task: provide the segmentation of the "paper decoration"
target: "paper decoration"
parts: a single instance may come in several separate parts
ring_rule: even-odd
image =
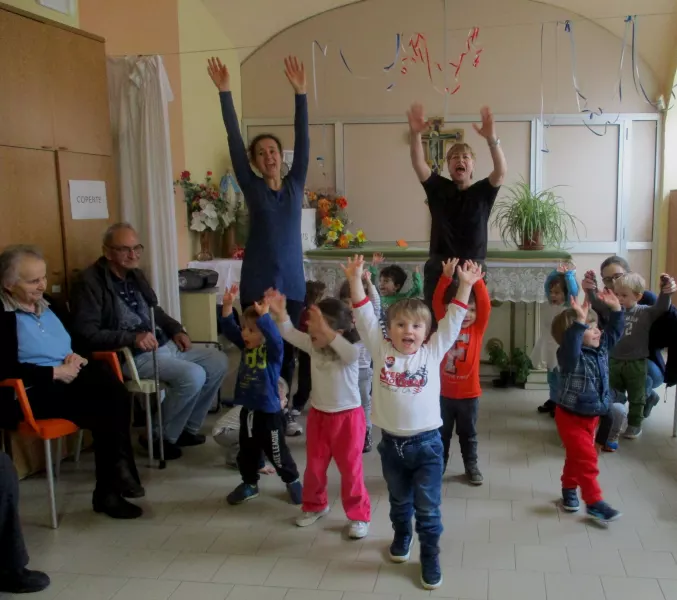
[[[301,228],[302,250],[304,252],[315,249],[316,247],[316,209],[312,208],[304,208],[302,211]]]
[[[69,180],[69,186],[71,210],[71,215],[74,220],[85,220],[108,219],[109,215],[107,204],[106,185],[104,181],[75,180]]]

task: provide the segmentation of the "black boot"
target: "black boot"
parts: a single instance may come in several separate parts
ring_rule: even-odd
[[[141,517],[143,513],[142,508],[125,500],[121,495],[110,492],[108,493],[102,493],[95,491],[92,502],[94,511],[98,513],[103,513],[114,519],[135,519]]]
[[[50,584],[50,579],[48,575],[39,571],[35,571],[24,568],[23,569],[10,571],[0,571],[0,592],[16,594],[33,593],[41,591],[47,588]]]
[[[555,402],[549,399],[542,405],[538,407],[538,412],[541,413],[550,413],[554,411],[555,406]]]

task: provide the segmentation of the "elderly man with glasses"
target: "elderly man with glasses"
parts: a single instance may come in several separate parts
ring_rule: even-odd
[[[103,242],[103,256],[81,274],[72,294],[73,330],[91,350],[114,350],[126,346],[132,348],[140,378],[153,378],[152,350],[157,349],[159,379],[168,386],[163,404],[164,450],[166,460],[175,459],[182,455],[181,447],[198,445],[205,442],[205,436],[199,432],[227,371],[227,359],[225,354],[215,349],[194,347],[181,324],[165,313],[157,304],[157,298],[139,265],[144,248],[132,226],[126,223],[117,223],[106,231]],[[150,307],[154,307],[156,330],[151,332]],[[159,452],[159,440],[153,440],[154,451]],[[149,441],[142,437],[139,442],[146,447]]]

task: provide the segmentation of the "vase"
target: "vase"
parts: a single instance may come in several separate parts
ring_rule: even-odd
[[[211,251],[211,238],[210,231],[206,230],[201,232],[199,236],[200,246],[200,250],[196,257],[198,261],[209,261],[213,259],[213,255]]]
[[[232,258],[237,249],[235,225],[231,225],[222,233],[221,240],[221,248],[222,254],[224,258]]]
[[[539,251],[544,249],[544,246],[542,242],[542,234],[540,230],[535,230],[530,237],[527,232],[523,232],[523,243],[517,247],[519,250],[532,251]]]

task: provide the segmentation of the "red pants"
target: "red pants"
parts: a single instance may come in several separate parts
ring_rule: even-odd
[[[565,448],[566,456],[561,481],[562,489],[576,489],[580,487],[583,500],[588,505],[595,503],[603,499],[602,491],[597,480],[599,472],[598,465],[598,457],[594,443],[595,434],[599,417],[586,417],[574,414],[557,407],[555,414],[555,419],[559,435]]]
[[[366,431],[365,413],[361,406],[350,410],[334,413],[327,413],[311,408],[307,420],[307,466],[304,474],[302,511],[307,512],[315,512],[323,510],[328,504],[327,493],[327,470],[333,456],[341,476],[341,495],[343,507],[349,520],[370,522],[370,500],[364,481],[362,455]]]

